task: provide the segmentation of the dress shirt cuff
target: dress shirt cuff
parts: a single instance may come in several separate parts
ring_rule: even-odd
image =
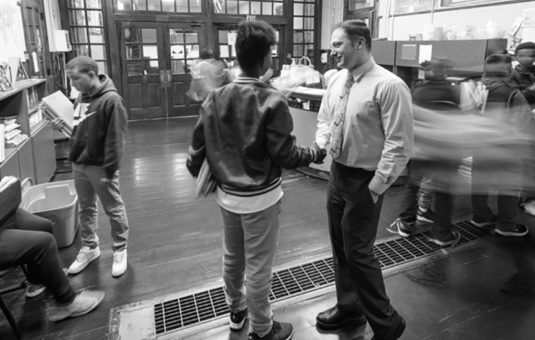
[[[386,183],[386,181],[376,172],[374,176],[370,182],[368,186],[369,190],[372,191],[378,195],[382,194],[387,190],[390,185]]]
[[[319,137],[317,138],[316,139],[316,144],[317,144],[319,148],[323,149],[327,149],[328,141],[326,138]]]

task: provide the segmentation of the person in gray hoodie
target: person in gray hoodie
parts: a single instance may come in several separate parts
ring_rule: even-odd
[[[121,158],[124,153],[127,115],[123,100],[109,77],[103,74],[99,75],[97,63],[89,57],[78,56],[67,63],[67,74],[73,85],[80,93],[75,103],[75,126],[71,138],[71,148],[69,158],[73,165],[74,181],[79,200],[79,215],[83,246],[69,269],[69,274],[77,274],[100,256],[97,217],[97,195],[110,221],[113,244],[113,260],[112,275],[116,277],[121,276],[127,269],[127,243],[129,232],[129,226],[125,206],[119,188],[119,167]]]

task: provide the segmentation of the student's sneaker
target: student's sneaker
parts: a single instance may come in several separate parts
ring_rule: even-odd
[[[524,203],[520,205],[521,210],[527,214],[534,216],[535,216],[535,201],[532,200]]]
[[[497,217],[495,216],[492,217],[491,220],[484,219],[478,216],[473,216],[473,217],[470,222],[473,225],[479,228],[484,228],[490,226],[495,225],[497,220]]]
[[[518,237],[522,237],[527,235],[529,231],[527,226],[522,224],[515,224],[515,225],[508,227],[501,226],[495,228],[495,233],[500,235],[503,236]]]
[[[398,234],[402,237],[407,238],[413,235],[414,223],[408,223],[404,222],[399,218],[398,218],[386,229],[391,233]]]
[[[93,261],[100,257],[100,251],[99,247],[91,248],[87,246],[83,246],[79,252],[77,256],[75,261],[73,262],[69,268],[69,274],[73,275],[77,274],[83,270]]]
[[[262,337],[253,332],[249,333],[249,340],[288,340],[292,339],[293,333],[293,326],[289,323],[273,321],[273,325],[271,330],[269,333]]]
[[[444,247],[455,246],[460,240],[460,234],[457,230],[453,230],[451,234],[448,238],[444,239],[440,239],[434,236],[432,236],[428,237],[428,240],[440,246],[440,247]]]
[[[90,291],[86,290],[77,294],[75,298],[71,303],[65,304],[59,304],[57,303],[48,309],[48,316],[49,320],[55,322],[74,317],[82,316],[94,310],[103,300],[105,293],[101,291]]]
[[[247,318],[248,310],[246,309],[243,310],[235,313],[234,312],[230,312],[230,320],[229,325],[230,329],[236,331],[240,331],[243,327]]]
[[[28,298],[32,298],[37,296],[43,293],[46,289],[47,288],[43,285],[39,284],[33,284],[28,281],[26,283],[26,287],[25,296]]]
[[[127,251],[128,250],[124,249],[122,250],[113,252],[113,256],[112,275],[113,277],[117,277],[123,275],[125,272],[127,268]]]
[[[417,214],[417,220],[424,223],[433,223],[434,221],[434,213],[429,209],[424,211],[423,209],[419,208],[418,207]]]

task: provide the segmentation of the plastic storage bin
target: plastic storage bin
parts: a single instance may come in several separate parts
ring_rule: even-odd
[[[46,183],[33,186],[23,192],[21,206],[24,209],[39,216],[49,219],[53,225],[53,234],[56,240],[58,247],[66,247],[72,244],[77,230],[78,222],[78,198],[75,189],[73,180],[62,181]]]

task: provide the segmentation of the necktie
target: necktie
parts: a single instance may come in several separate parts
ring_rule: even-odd
[[[350,90],[354,82],[353,76],[351,72],[349,72],[340,100],[336,108],[333,123],[331,127],[330,143],[331,147],[330,152],[333,158],[333,159],[337,159],[340,155],[342,147],[344,130],[344,126],[346,114],[346,111]]]

